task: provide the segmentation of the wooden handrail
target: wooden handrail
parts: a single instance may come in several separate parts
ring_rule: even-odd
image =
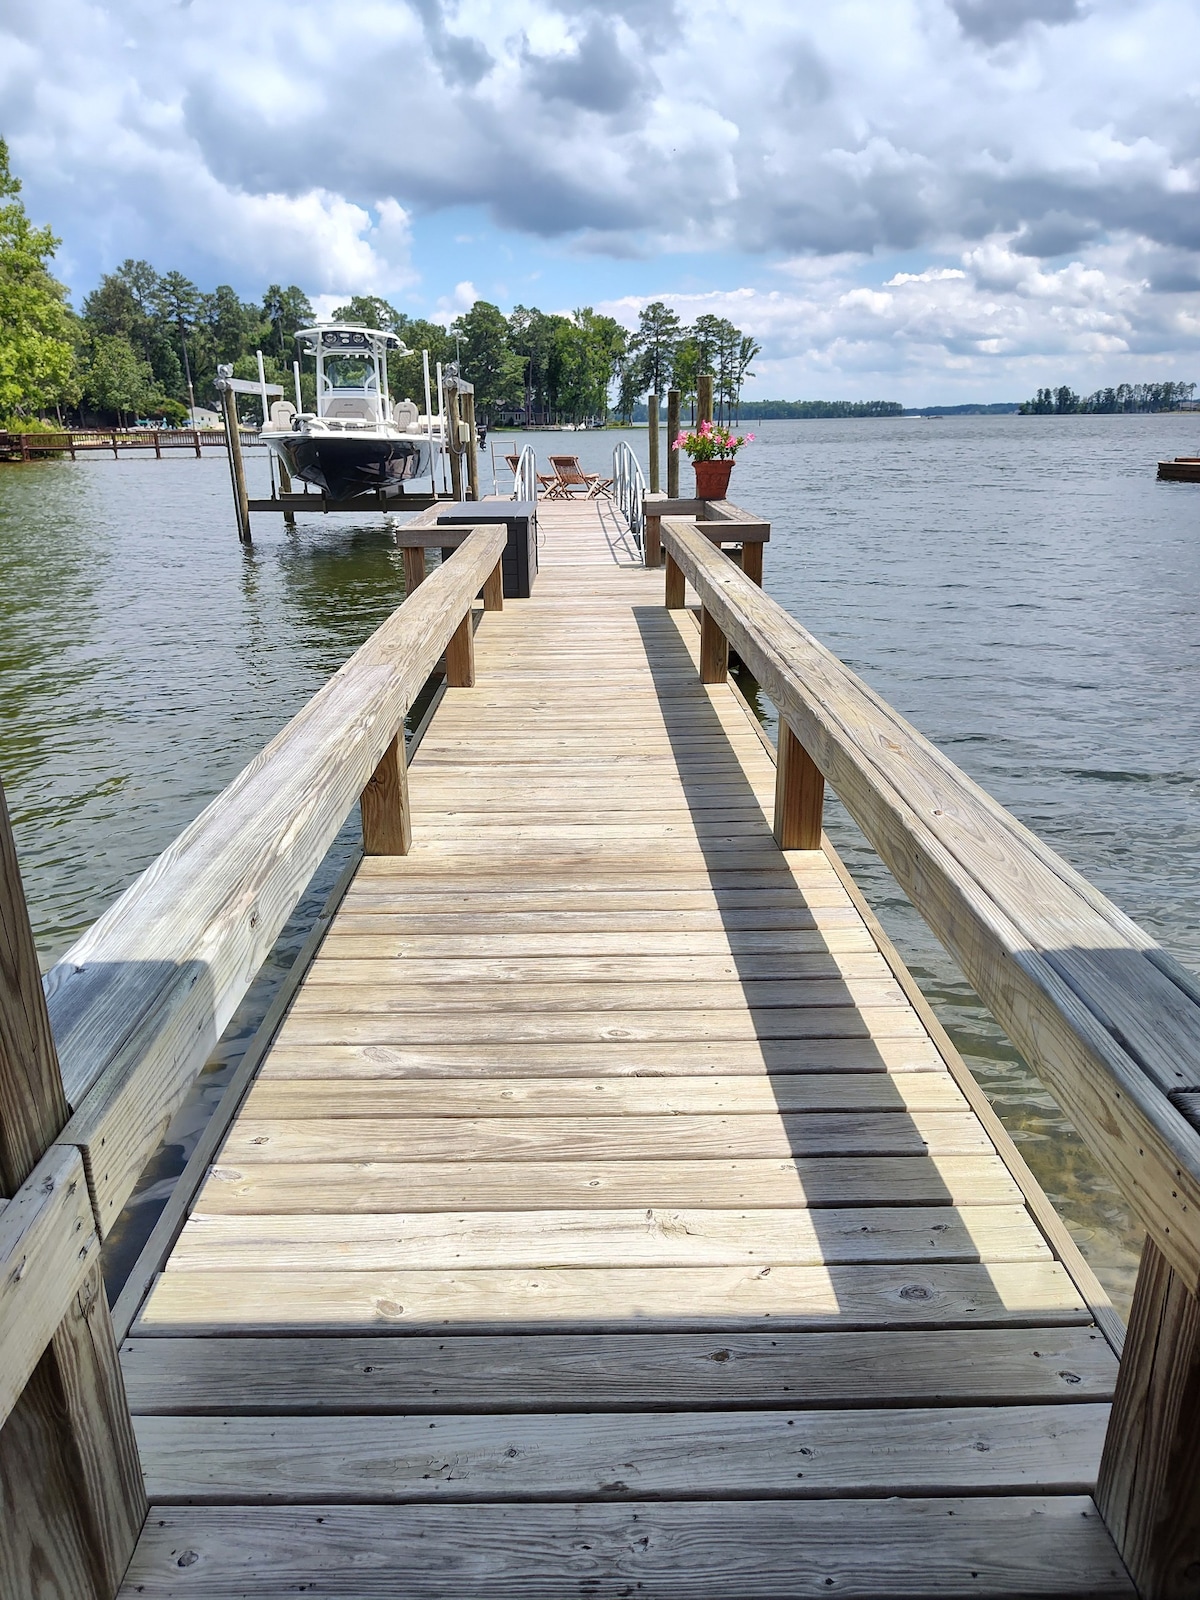
[[[482,584],[496,570],[507,536],[503,525],[476,527],[450,560],[438,568],[70,950],[46,977],[46,991],[68,1099],[75,1111],[60,1139],[81,1149],[102,1236],[110,1230],[134,1183],[331,843],[397,735],[416,694],[460,629]]]
[[[688,521],[663,519],[664,545],[716,625],[747,666],[941,942],[955,955],[970,982],[1051,1090],[1108,1171],[1163,1254],[1194,1292],[1200,1287],[1200,1136],[1184,1114],[1200,1091],[1200,1012],[1196,983],[1147,935],[956,767],[753,583]]]
[[[734,565],[691,520],[663,518],[667,606],[683,606],[687,580],[702,601],[701,677],[719,678],[731,645],[780,712],[781,756],[777,770],[776,835],[783,845],[817,843],[823,780],[828,781],[933,932],[957,960],[973,987],[1050,1089],[1147,1229],[1095,1499],[1142,1600],[1175,1600],[1194,1593],[1200,1556],[1200,1257],[1200,984],[1151,938],[942,754]]]

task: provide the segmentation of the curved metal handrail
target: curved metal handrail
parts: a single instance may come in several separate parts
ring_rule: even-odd
[[[639,551],[643,549],[643,536],[644,522],[643,499],[646,492],[646,482],[639,462],[628,441],[620,441],[613,450],[613,498],[625,517]]]
[[[538,494],[538,487],[536,453],[532,445],[527,445],[522,448],[514,475],[513,499],[536,502]]]

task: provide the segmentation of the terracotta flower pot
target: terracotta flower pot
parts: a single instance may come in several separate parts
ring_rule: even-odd
[[[734,459],[694,461],[696,498],[703,500],[718,500],[726,498],[730,477],[734,464]]]

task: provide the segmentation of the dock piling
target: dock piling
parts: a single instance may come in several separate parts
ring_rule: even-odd
[[[218,382],[221,392],[227,451],[231,475],[239,540],[243,544],[250,544],[252,540],[249,505],[245,479],[235,392],[218,378]]]
[[[681,420],[680,391],[673,389],[668,392],[667,401],[667,494],[669,498],[675,499],[679,498],[679,479],[680,465],[679,452],[675,447],[675,440],[679,437]]]
[[[466,454],[468,500],[477,501],[481,498],[479,482],[478,441],[473,388],[460,382],[460,387],[462,410],[462,419],[467,429]]]
[[[452,497],[457,503],[464,500],[462,444],[460,437],[461,416],[457,390],[448,374],[443,381],[443,389],[446,421],[445,430],[445,440],[450,467]]]
[[[697,376],[697,424],[706,422],[711,424],[713,420],[713,398],[714,378],[712,373],[703,373]]]
[[[657,394],[652,393],[647,397],[649,492],[658,494],[661,490],[660,473],[659,398]]]

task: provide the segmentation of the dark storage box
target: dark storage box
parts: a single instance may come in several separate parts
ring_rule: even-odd
[[[456,504],[438,514],[437,525],[456,524],[478,525],[503,522],[507,525],[508,538],[502,559],[503,594],[505,598],[529,598],[537,568],[537,510],[535,502],[510,500],[491,500]]]

